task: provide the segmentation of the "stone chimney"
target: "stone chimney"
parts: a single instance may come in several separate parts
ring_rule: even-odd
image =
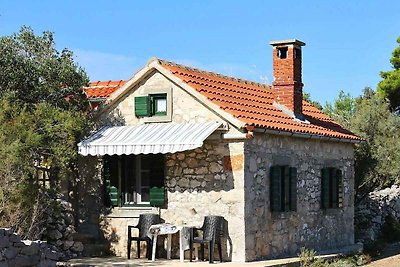
[[[272,84],[274,88],[278,103],[285,106],[293,112],[297,116],[301,116],[302,112],[302,101],[303,97],[302,92],[303,85],[302,80],[302,52],[301,48],[305,45],[305,43],[295,39],[290,40],[273,41],[269,44],[273,46],[273,70],[274,80]]]

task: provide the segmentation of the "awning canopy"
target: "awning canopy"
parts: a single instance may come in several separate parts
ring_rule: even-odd
[[[190,150],[202,146],[204,140],[223,124],[219,122],[208,122],[206,123],[184,123],[180,124],[174,123],[152,123],[133,126],[121,126],[107,127],[103,128],[78,144],[78,153],[85,156],[90,155],[97,156],[106,155],[153,154],[160,153],[172,153],[180,151]]]

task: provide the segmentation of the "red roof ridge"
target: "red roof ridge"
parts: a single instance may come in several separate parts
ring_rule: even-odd
[[[120,86],[124,83],[126,83],[126,80],[106,80],[104,81],[99,80],[95,81],[90,81],[88,86],[82,87],[85,88],[93,88],[110,87],[116,87]]]
[[[175,67],[193,72],[195,72],[212,76],[223,79],[229,80],[235,82],[241,83],[246,85],[250,85],[269,89],[273,88],[270,85],[263,83],[253,81],[245,79],[234,77],[222,74],[216,72],[208,71],[184,65],[174,62],[162,59],[160,59],[156,58],[161,65],[167,65]]]

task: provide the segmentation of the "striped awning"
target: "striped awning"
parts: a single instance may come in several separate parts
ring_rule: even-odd
[[[90,155],[97,156],[106,155],[153,154],[162,153],[172,153],[180,151],[190,150],[202,146],[204,140],[223,124],[219,122],[208,122],[206,123],[184,123],[180,124],[174,123],[152,123],[133,126],[121,126],[107,127],[103,128],[78,144],[78,153],[85,156]]]

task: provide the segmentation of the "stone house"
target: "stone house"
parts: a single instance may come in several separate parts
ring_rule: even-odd
[[[139,213],[157,211],[165,222],[201,225],[204,215],[223,215],[227,222],[228,251],[226,260],[248,261],[294,255],[302,246],[320,251],[340,249],[354,244],[353,216],[354,212],[354,147],[361,139],[342,127],[302,98],[302,47],[306,44],[297,40],[272,41],[274,82],[269,85],[226,76],[154,58],[127,81],[92,82],[85,90],[93,106],[99,107],[98,124],[100,130],[79,144],[79,152],[90,162],[96,162],[98,189],[84,194],[98,198],[105,191],[104,204],[113,207],[101,217],[103,230],[111,240],[112,248],[117,255],[126,256],[127,225],[136,223]]]

